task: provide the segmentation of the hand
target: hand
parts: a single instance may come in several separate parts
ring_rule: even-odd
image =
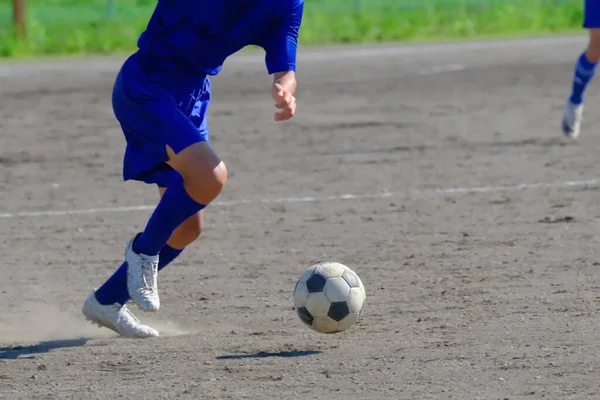
[[[272,96],[276,102],[275,107],[282,111],[275,113],[274,118],[275,121],[285,121],[290,119],[294,116],[296,108],[296,100],[294,96],[279,83],[275,82],[272,87]]]

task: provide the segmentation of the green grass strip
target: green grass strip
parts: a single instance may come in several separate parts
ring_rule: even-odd
[[[301,35],[301,45],[439,40],[536,35],[571,32],[581,29],[583,14],[583,0],[372,0],[306,0],[306,9]],[[16,40],[12,34],[11,13],[11,1],[0,0],[0,57],[8,58],[66,54],[107,54],[134,50],[138,36],[143,31],[155,4],[155,0],[115,0],[110,6],[103,0],[28,0],[28,36],[26,40]]]

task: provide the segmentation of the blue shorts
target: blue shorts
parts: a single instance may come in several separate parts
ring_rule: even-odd
[[[584,11],[584,28],[590,29],[595,28],[600,28],[600,1],[596,0],[585,0]]]
[[[136,53],[127,59],[119,72],[114,85],[112,101],[114,113],[122,128],[127,144],[124,158],[123,171],[123,180],[137,180],[167,188],[175,180],[181,180],[181,176],[165,163],[168,159],[166,151],[167,144],[176,154],[196,142],[209,142],[207,114],[210,98],[210,81],[207,75],[197,75],[191,76],[151,66],[143,62],[140,54]]]

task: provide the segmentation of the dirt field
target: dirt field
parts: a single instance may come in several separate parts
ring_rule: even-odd
[[[585,399],[600,398],[599,261],[597,247],[600,195],[598,115],[600,100],[596,84],[589,91],[584,130],[577,144],[562,139],[559,124],[575,61],[585,42],[582,38],[498,43],[395,48],[309,50],[300,55],[298,117],[291,123],[276,125],[261,54],[247,53],[231,60],[213,84],[215,92],[210,117],[213,144],[229,166],[230,180],[218,203],[208,208],[204,236],[159,277],[162,311],[150,316],[131,308],[142,321],[158,328],[163,336],[155,340],[127,340],[85,322],[79,311],[86,296],[121,263],[126,240],[144,225],[158,197],[155,188],[121,181],[124,140],[109,105],[112,84],[122,59],[96,59],[0,65],[0,300],[0,399]],[[337,259],[354,269],[365,283],[368,304],[361,323],[346,333],[332,336],[318,335],[302,325],[292,308],[291,294],[296,279],[312,262]]]

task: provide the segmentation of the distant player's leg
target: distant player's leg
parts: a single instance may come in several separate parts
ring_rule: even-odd
[[[577,138],[580,133],[584,107],[584,93],[588,85],[591,81],[595,73],[598,61],[600,60],[600,2],[593,0],[587,0],[585,3],[585,16],[584,27],[589,30],[589,40],[587,49],[580,56],[576,64],[574,74],[571,94],[566,102],[562,122],[563,133],[567,136],[573,138]]]

